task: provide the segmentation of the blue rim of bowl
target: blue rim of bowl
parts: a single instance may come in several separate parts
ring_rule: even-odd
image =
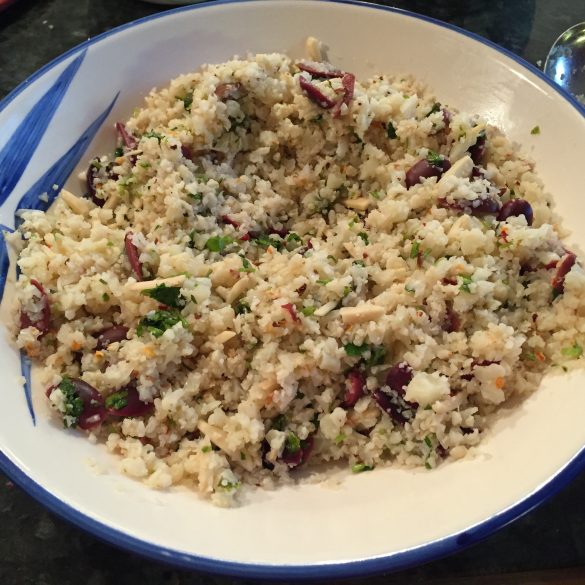
[[[103,540],[144,557],[183,568],[238,577],[273,579],[313,580],[354,577],[404,569],[425,563],[462,550],[478,542],[536,507],[568,485],[585,467],[585,446],[567,462],[562,468],[525,498],[487,519],[462,531],[410,549],[376,557],[339,563],[323,563],[311,565],[275,565],[234,562],[182,552],[144,541],[113,528],[77,510],[48,491],[32,479],[0,450],[0,468],[9,478],[40,503],[64,519]],[[558,86],[541,71],[514,53],[476,34],[433,18],[386,6],[367,3],[360,0],[318,0],[326,3],[354,5],[366,9],[387,11],[427,22],[455,32],[491,48],[511,59],[546,83],[585,117],[585,107],[563,89]],[[189,6],[181,7],[148,16],[105,32],[71,49],[44,66],[20,84],[0,102],[0,112],[4,110],[22,91],[48,71],[69,57],[109,36],[151,20],[164,18],[170,14],[213,6],[240,3],[257,3],[265,0],[216,0]]]

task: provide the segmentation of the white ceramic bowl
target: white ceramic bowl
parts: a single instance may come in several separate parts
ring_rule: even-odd
[[[18,355],[3,338],[0,342],[1,397],[0,420],[0,468],[42,503],[80,526],[116,544],[154,558],[189,567],[239,575],[297,578],[344,576],[400,568],[446,554],[475,541],[523,513],[559,489],[583,467],[585,393],[583,372],[546,380],[542,387],[516,410],[504,414],[471,459],[443,465],[434,472],[379,469],[372,473],[346,477],[338,488],[309,484],[250,494],[240,509],[220,510],[181,488],[158,493],[117,474],[113,459],[81,437],[50,422],[41,389],[33,390],[31,405],[16,378],[22,373]],[[585,242],[585,232],[578,230],[584,209],[581,171],[585,142],[585,112],[533,68],[487,42],[449,26],[390,9],[347,2],[270,0],[196,5],[148,18],[98,36],[47,65],[0,103],[0,222],[11,228],[18,205],[42,205],[37,194],[65,181],[74,193],[81,188],[73,172],[85,168],[90,157],[111,147],[113,121],[124,119],[152,86],[161,86],[178,74],[196,69],[201,64],[251,52],[285,51],[300,57],[306,35],[318,36],[329,46],[332,62],[363,77],[379,71],[410,72],[430,83],[442,101],[470,112],[481,112],[532,153],[548,189],[554,193],[559,210],[581,245]],[[533,137],[529,130],[539,124],[542,134]],[[28,409],[36,412],[36,426]]]

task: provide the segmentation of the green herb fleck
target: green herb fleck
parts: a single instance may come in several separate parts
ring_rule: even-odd
[[[420,245],[418,241],[414,241],[412,244],[410,254],[410,258],[413,259],[418,257]]]
[[[105,407],[109,409],[120,410],[128,405],[128,390],[120,390],[109,395],[105,400]]]
[[[191,107],[193,102],[193,94],[188,94],[183,97],[179,97],[178,99],[183,102],[184,107],[186,111],[191,111]]]
[[[425,468],[429,470],[433,469],[432,468],[431,464],[427,461],[425,461]]]
[[[272,420],[271,424],[271,428],[279,431],[283,431],[286,427],[286,418],[284,414],[280,414]]]
[[[383,363],[385,359],[386,355],[386,349],[382,346],[375,346],[370,348],[370,357],[366,359],[365,364],[367,367],[371,367],[379,365]]]
[[[206,445],[202,447],[201,451],[204,453],[208,453],[212,451],[212,449],[211,445]]]
[[[427,156],[427,161],[432,165],[437,166],[441,166],[443,163],[443,157],[434,151],[430,150],[429,149]]]
[[[351,468],[352,472],[358,474],[356,473],[361,473],[366,471],[370,471],[374,469],[374,467],[372,466],[367,465],[363,463],[355,463]]]
[[[246,301],[242,300],[241,300],[236,303],[236,304],[234,309],[237,316],[238,315],[244,314],[252,312],[250,306]]]
[[[248,259],[243,256],[239,256],[242,260],[243,267],[238,270],[241,272],[250,273],[255,272],[255,269]]]
[[[384,194],[381,190],[378,190],[370,192],[370,196],[377,200],[381,200],[384,196]]]
[[[221,253],[230,245],[234,242],[233,238],[226,236],[213,236],[206,241],[205,246],[208,250],[212,252]]]
[[[115,148],[114,155],[116,158],[121,157],[124,155],[124,151],[122,147]]]
[[[541,133],[540,127],[538,125],[532,128],[530,133],[533,135],[537,135]]]
[[[161,141],[164,137],[163,135],[153,130],[150,130],[143,134],[143,138],[156,138],[157,140],[160,145]]]
[[[430,449],[434,446],[433,445],[431,437],[428,435],[427,434],[424,438],[424,442],[426,446]]]
[[[310,316],[314,314],[316,310],[316,307],[314,306],[306,306],[308,307],[304,307],[301,309],[301,313],[306,316]]]
[[[110,295],[107,293],[103,293],[102,295],[102,299],[105,303],[106,302],[110,300]]]
[[[427,117],[431,115],[440,111],[441,109],[441,105],[439,102],[435,102],[432,107],[431,109],[425,117]]]
[[[287,434],[285,443],[286,451],[290,454],[294,454],[298,452],[301,448],[301,442],[298,436],[294,432],[290,431]]]
[[[536,356],[534,352],[530,351],[525,354],[525,358],[530,361],[536,361]]]
[[[204,196],[200,193],[188,193],[188,197],[194,201],[197,202],[201,202],[203,197]]]
[[[335,437],[334,441],[336,445],[339,445],[344,442],[346,438],[347,438],[345,434],[341,433],[340,433]]]
[[[140,167],[144,168],[148,168],[152,165],[151,164],[145,161],[141,161],[139,164]]]
[[[358,233],[358,237],[360,237],[367,246],[369,243],[369,239],[367,234],[363,231]]]
[[[323,279],[319,279],[315,282],[317,282],[317,284],[325,286],[326,285],[332,281],[332,279],[330,278],[327,278]]]
[[[389,139],[396,139],[397,135],[395,127],[392,122],[393,121],[388,121],[386,128],[387,135]]]
[[[227,491],[231,491],[236,489],[241,485],[239,481],[233,482],[230,481],[225,478],[221,478],[219,482],[217,487],[219,489]]]
[[[581,357],[583,353],[583,349],[576,341],[572,346],[563,348],[561,350],[561,354],[566,357],[573,359],[577,359]]]
[[[354,260],[353,263],[353,265],[364,267],[365,267],[365,262],[362,260]]]
[[[342,297],[344,298],[348,296],[352,291],[352,287],[350,286],[345,286],[343,290]]]
[[[338,261],[336,257],[332,255],[328,255],[327,258],[329,260],[334,264],[337,264]]]
[[[266,235],[260,235],[259,237],[252,240],[254,244],[266,250],[268,247],[272,247],[279,251],[282,247],[284,243],[280,240]]]
[[[364,353],[370,349],[367,344],[362,345],[358,345],[351,343],[346,343],[344,347],[346,354],[351,357],[361,357],[363,353]]]
[[[246,461],[246,455],[242,450],[240,453],[240,460],[244,461],[245,459]]]
[[[142,291],[142,294],[155,300],[161,304],[171,308],[180,309],[184,308],[186,304],[186,300],[180,293],[180,286],[167,287],[164,283],[153,288]]]
[[[291,251],[297,248],[302,245],[302,240],[300,236],[294,232],[292,232],[287,235],[286,240],[286,246],[287,250]]]
[[[82,400],[78,394],[72,381],[67,377],[63,377],[58,387],[64,395],[64,405],[63,420],[65,427],[76,428],[79,418],[84,408]]]
[[[185,328],[187,328],[187,324],[178,310],[174,309],[166,310],[153,311],[141,319],[137,328],[136,332],[138,336],[142,336],[147,331],[157,338],[162,336],[166,330],[179,323]]]
[[[459,287],[460,290],[469,293],[471,292],[470,288],[470,284],[474,283],[473,282],[472,277],[464,275],[460,275],[459,278],[460,278],[462,282]]]
[[[410,294],[414,294],[416,291],[417,290],[413,287],[407,284],[405,286],[405,291],[409,293]]]
[[[312,118],[311,119],[310,121],[312,122],[316,122],[317,123],[322,121],[323,119],[323,114],[320,114]]]

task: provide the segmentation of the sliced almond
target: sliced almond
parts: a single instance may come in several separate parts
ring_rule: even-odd
[[[120,197],[116,194],[111,194],[108,198],[104,204],[102,208],[111,210],[115,208],[118,204],[120,200]]]
[[[233,303],[236,300],[252,287],[254,283],[252,278],[247,276],[237,281],[231,288],[221,287],[217,287],[216,292],[229,304]]]
[[[360,197],[362,198],[348,199],[344,200],[343,203],[347,208],[354,209],[360,211],[366,211],[370,204],[370,200],[364,197]]]
[[[211,265],[212,272],[210,278],[214,287],[222,286],[225,287],[230,287],[234,285],[239,278],[240,274],[239,269],[242,265],[241,260],[237,255],[233,255]]]
[[[319,62],[323,61],[323,47],[321,41],[314,37],[309,36],[305,43],[305,50],[307,55],[309,59],[314,61]]]
[[[480,124],[468,130],[467,130],[464,136],[453,144],[449,157],[452,164],[459,160],[468,150],[471,146],[475,145],[481,132],[485,131],[485,124]]]
[[[445,184],[447,177],[468,178],[471,174],[473,170],[474,164],[472,159],[469,155],[465,155],[454,163],[449,170],[445,172],[437,184]]]
[[[219,345],[223,345],[235,338],[237,334],[233,331],[227,330],[216,335],[203,344],[200,349],[201,353],[209,353]]]
[[[333,310],[334,310],[337,305],[337,301],[331,301],[321,306],[321,307],[315,310],[314,315],[320,317],[326,316],[329,313]]]
[[[73,212],[78,214],[83,215],[87,214],[94,206],[90,200],[83,198],[79,197],[64,189],[62,189],[60,193],[61,198],[69,207]]]
[[[347,324],[353,324],[376,320],[385,314],[385,309],[380,306],[365,303],[356,307],[344,307],[340,309],[340,312],[343,322]]]
[[[171,277],[155,279],[155,280],[135,282],[129,282],[124,285],[125,289],[132,292],[141,292],[148,289],[154,288],[160,285],[164,285],[168,287],[172,287],[181,286],[186,278],[186,275],[179,275]]]

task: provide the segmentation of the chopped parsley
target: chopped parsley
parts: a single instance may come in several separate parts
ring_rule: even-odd
[[[409,294],[413,294],[416,292],[415,288],[407,284],[405,286],[405,291],[409,293]]]
[[[209,251],[214,252],[221,253],[230,245],[234,242],[233,238],[226,236],[213,236],[206,241],[205,246]]]
[[[437,166],[441,166],[443,163],[443,157],[434,151],[430,150],[429,149],[427,156],[427,161],[432,165]]]
[[[386,349],[382,346],[374,346],[370,348],[370,357],[365,360],[365,365],[370,367],[382,364],[384,362],[386,355]]]
[[[286,427],[286,418],[284,414],[280,414],[271,421],[271,428],[279,431],[283,431]]]
[[[329,284],[332,280],[331,278],[327,278],[323,279],[319,279],[315,282],[317,282],[317,284],[325,286],[325,285]]]
[[[305,316],[310,316],[314,314],[316,310],[316,307],[314,306],[306,306],[308,307],[304,307],[301,309],[301,313]]]
[[[393,121],[388,121],[386,128],[386,132],[389,139],[396,139],[397,135],[395,127],[392,122]]]
[[[316,116],[310,119],[312,120],[309,121],[317,123],[323,120],[323,114],[320,114]]]
[[[356,473],[361,473],[366,471],[370,471],[374,469],[374,467],[372,466],[367,465],[363,463],[355,463],[351,468],[352,472],[358,474]]]
[[[433,445],[432,439],[430,435],[426,435],[424,438],[424,442],[426,446],[430,449],[432,449]]]
[[[302,240],[300,236],[294,232],[292,232],[287,235],[286,240],[286,246],[287,250],[291,251],[297,248],[302,245]]]
[[[151,312],[141,319],[137,328],[136,332],[138,336],[142,336],[147,331],[157,338],[162,336],[167,329],[171,328],[178,323],[181,323],[184,328],[187,328],[187,323],[177,309],[172,309],[168,310],[160,310]]]
[[[474,283],[473,282],[472,277],[464,275],[460,275],[459,278],[461,278],[462,282],[459,287],[460,290],[469,293],[471,292],[470,288],[470,284]]]
[[[332,255],[328,255],[327,258],[329,260],[334,264],[337,264],[338,261],[336,257]]]
[[[203,197],[204,196],[200,193],[188,193],[188,197],[195,201],[196,202],[201,202]]]
[[[538,125],[532,128],[530,133],[533,135],[536,135],[540,134],[541,131],[539,126]]]
[[[276,248],[274,249],[279,250],[283,247],[283,242],[279,239],[274,238],[263,234],[258,237],[253,239],[252,242],[256,245],[264,249],[271,247]]]
[[[384,194],[381,190],[378,190],[370,192],[370,196],[371,196],[377,200],[381,200],[384,196]]]
[[[353,265],[364,267],[365,267],[365,262],[362,260],[354,260],[353,263]]]
[[[178,99],[183,102],[184,107],[187,112],[191,111],[191,107],[193,102],[193,94],[189,94],[191,95],[186,95],[183,97],[179,97]]]
[[[412,244],[410,254],[410,258],[413,259],[418,257],[420,245],[418,241],[414,241]]]
[[[242,256],[240,256],[243,266],[238,270],[241,272],[250,273],[255,272],[255,269],[251,263],[246,257]]]
[[[290,431],[287,434],[285,443],[286,451],[290,454],[294,454],[298,452],[301,448],[301,442],[298,436],[294,432]]]
[[[102,295],[102,299],[105,303],[106,302],[110,300],[110,295],[107,293],[103,293]]]
[[[246,314],[251,312],[251,310],[250,306],[246,301],[242,300],[241,300],[236,303],[236,304],[234,308],[236,315]]]
[[[530,361],[536,361],[537,358],[536,357],[535,353],[531,351],[530,351],[525,354],[525,358]]]
[[[157,140],[160,145],[161,141],[164,137],[163,135],[153,130],[150,130],[143,134],[143,138],[156,138]]]
[[[109,409],[120,410],[128,405],[128,390],[120,390],[109,395],[105,400],[105,407]]]
[[[566,357],[573,359],[577,359],[581,357],[583,353],[583,349],[576,341],[572,346],[563,348],[561,350],[561,354]]]
[[[119,147],[115,149],[114,154],[114,155],[116,158],[121,157],[125,154],[124,153],[123,147]]]
[[[164,283],[153,288],[142,291],[142,294],[151,298],[157,301],[161,304],[171,308],[180,309],[184,308],[186,304],[185,298],[181,295],[179,286],[168,287]]]
[[[358,237],[360,237],[366,245],[369,244],[369,239],[367,234],[363,231],[358,233]]]
[[[83,402],[75,388],[75,386],[69,377],[64,377],[58,386],[64,396],[64,405],[63,420],[65,428],[75,428],[82,413],[84,407]]]
[[[346,438],[347,438],[345,434],[341,433],[340,433],[335,437],[334,441],[336,445],[339,445],[344,442]]]
[[[441,105],[439,102],[435,102],[432,107],[431,109],[425,117],[427,117],[431,115],[440,111],[441,109]]]
[[[346,354],[351,357],[361,357],[363,353],[367,352],[371,348],[366,344],[362,345],[358,345],[351,343],[346,343],[344,347]]]
[[[212,451],[212,449],[211,445],[206,445],[202,447],[201,451],[204,453],[208,453]]]
[[[343,290],[342,297],[344,298],[348,296],[352,291],[353,290],[351,286],[345,286]]]

